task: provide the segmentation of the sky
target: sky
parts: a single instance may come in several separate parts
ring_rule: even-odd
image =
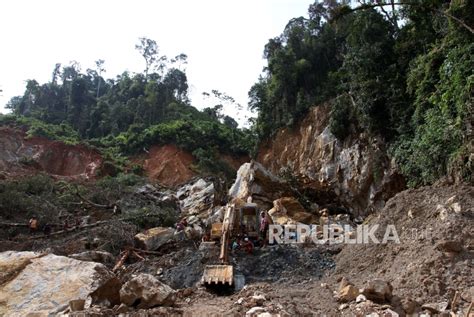
[[[186,71],[190,88],[189,94],[193,105],[199,108],[214,105],[202,98],[202,92],[216,89],[235,98],[237,102],[246,107],[248,90],[257,80],[264,66],[263,50],[267,40],[280,34],[290,19],[301,16],[307,16],[307,8],[314,1],[306,0],[138,0],[131,1],[112,0],[7,0],[0,7],[0,41],[1,45],[0,72],[0,112],[7,113],[4,107],[11,97],[23,94],[27,79],[36,79],[40,84],[50,81],[55,63],[66,65],[74,60],[80,63],[82,71],[94,67],[94,61],[104,58],[106,71],[103,77],[112,78],[126,70],[141,73],[144,69],[144,60],[135,48],[139,37],[146,37],[154,40],[159,44],[161,54],[171,57],[183,53],[189,56]],[[250,114],[246,111],[238,111],[232,107],[227,107],[226,113],[238,118],[240,123]]]

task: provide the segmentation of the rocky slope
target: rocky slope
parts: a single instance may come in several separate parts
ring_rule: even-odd
[[[329,106],[322,105],[313,108],[308,112],[307,116],[298,126],[293,129],[286,128],[278,131],[274,137],[261,146],[257,160],[273,173],[289,176],[297,181],[309,197],[319,204],[336,203],[345,207],[354,215],[360,215],[364,216],[383,207],[385,201],[396,193],[404,189],[404,180],[397,172],[395,167],[386,153],[383,142],[376,139],[371,139],[364,135],[354,135],[342,142],[331,133],[329,127]]]

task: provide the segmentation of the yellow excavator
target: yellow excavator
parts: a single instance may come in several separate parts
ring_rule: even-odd
[[[228,251],[229,253],[229,242],[231,238],[244,233],[250,237],[258,236],[258,212],[257,205],[252,203],[247,203],[242,206],[237,208],[235,204],[227,205],[223,221],[224,222],[213,225],[214,231],[218,228],[221,228],[220,233],[220,251],[219,260],[221,264],[217,265],[208,265],[205,267],[201,283],[208,287],[219,286],[230,287],[234,287],[234,273],[233,266],[229,264]],[[218,233],[214,232],[214,237]],[[211,236],[213,233],[211,230]]]

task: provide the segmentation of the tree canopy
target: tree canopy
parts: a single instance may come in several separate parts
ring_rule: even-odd
[[[268,65],[261,76],[249,91],[250,107],[258,113],[255,128],[261,140],[271,137],[280,127],[293,125],[305,116],[309,107],[328,102],[332,105],[330,125],[332,132],[342,141],[350,134],[362,132],[381,137],[390,144],[392,153],[411,185],[428,184],[447,173],[454,163],[465,160],[469,153],[469,124],[473,123],[472,96],[474,77],[474,49],[472,27],[474,18],[474,3],[470,1],[455,1],[422,0],[407,2],[386,2],[369,3],[351,7],[343,2],[332,1],[316,2],[309,6],[308,19],[301,17],[290,20],[280,36],[270,39],[263,50]],[[460,163],[466,178],[472,177],[472,171],[467,163]]]

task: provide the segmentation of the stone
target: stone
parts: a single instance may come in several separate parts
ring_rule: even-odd
[[[273,208],[268,211],[268,213],[272,219],[273,223],[282,225],[289,224],[300,223],[309,224],[313,224],[317,223],[318,219],[317,217],[307,212],[301,204],[296,198],[292,197],[283,197],[273,201]]]
[[[136,247],[151,251],[156,250],[160,247],[173,239],[175,231],[173,228],[155,227],[142,232],[135,235],[135,243]]]
[[[406,314],[410,315],[415,313],[418,309],[420,305],[414,300],[413,300],[409,298],[405,298],[401,300],[402,308],[405,312]]]
[[[366,287],[363,289],[361,293],[366,296],[367,299],[377,302],[387,302],[391,300],[393,288],[392,285],[388,282],[378,279],[374,279],[368,283]]]
[[[252,301],[258,306],[262,306],[263,304],[266,300],[265,296],[261,295],[253,295],[251,298]]]
[[[386,317],[399,317],[400,315],[396,312],[391,309],[385,309],[383,313],[383,316]]]
[[[95,304],[106,302],[112,305],[119,303],[119,297],[120,281],[102,264],[77,260],[67,257],[50,254],[40,254],[32,252],[20,252],[9,251],[0,253],[0,315],[25,316],[33,312],[37,316],[55,315],[65,310],[70,306],[70,302],[78,300],[74,305],[83,300],[85,309]]]
[[[129,309],[128,306],[123,303],[122,303],[115,309],[115,313],[118,314],[123,314],[127,313]]]
[[[411,299],[407,298],[405,298],[401,300],[401,306],[405,313],[410,315],[415,313],[419,306],[419,304],[415,301]]]
[[[85,307],[85,300],[83,299],[77,299],[75,300],[71,300],[69,303],[69,307],[72,312],[79,311],[83,311]]]
[[[346,303],[342,304],[338,307],[339,310],[343,310],[349,307],[350,306]]]
[[[181,211],[182,215],[187,216],[198,215],[202,218],[207,218],[212,212],[213,207],[214,199],[216,193],[213,182],[209,181],[200,178],[195,181],[188,184],[178,189],[177,194],[179,201]]]
[[[437,303],[426,303],[421,306],[422,309],[430,311],[430,312],[435,314],[439,314],[443,312],[447,309],[448,305],[448,302],[441,302]]]
[[[366,296],[363,295],[363,294],[359,294],[361,295],[358,295],[356,299],[356,303],[358,303],[363,302],[367,300]]]
[[[139,309],[150,308],[157,306],[170,306],[176,301],[176,292],[170,287],[149,274],[140,274],[133,278],[123,285],[120,291],[120,301],[128,306],[135,306]]]
[[[463,247],[461,242],[453,240],[443,240],[436,244],[436,249],[442,252],[445,252],[458,253],[462,251]]]
[[[205,241],[200,243],[199,248],[200,251],[207,250],[213,250],[217,249],[217,246],[215,241]]]
[[[245,315],[247,317],[256,317],[263,313],[267,312],[266,311],[264,308],[260,307],[256,306],[258,307],[254,307],[247,311]]]
[[[457,202],[455,203],[450,206],[453,210],[456,213],[460,213],[461,211],[461,205]]]
[[[338,293],[337,297],[339,302],[350,302],[356,299],[359,294],[359,291],[355,286],[351,285],[347,285],[341,289]]]
[[[291,191],[290,187],[281,179],[270,172],[257,162],[253,161],[252,162],[243,164],[238,170],[236,180],[229,190],[229,195],[234,202],[246,202],[249,196],[253,198],[253,202],[264,208],[268,208],[272,206],[273,201],[283,196],[287,196]]]
[[[115,263],[116,259],[115,258],[111,253],[104,251],[87,251],[83,252],[69,255],[70,258],[72,258],[83,261],[87,261],[100,263],[105,264],[111,264]]]

